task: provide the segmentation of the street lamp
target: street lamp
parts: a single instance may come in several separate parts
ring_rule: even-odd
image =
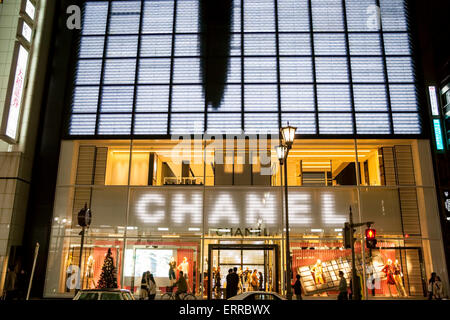
[[[295,138],[296,127],[290,126],[288,122],[286,127],[282,127],[280,130],[282,137],[282,144],[276,147],[277,156],[280,162],[280,170],[282,165],[284,165],[284,188],[285,202],[284,209],[285,207],[286,240],[286,275],[287,281],[286,285],[287,291],[287,299],[292,300],[291,273],[290,249],[289,232],[289,226],[288,203],[288,190],[287,167],[287,160],[289,152],[294,142]]]

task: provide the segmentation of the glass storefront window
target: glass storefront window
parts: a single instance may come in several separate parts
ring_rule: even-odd
[[[195,139],[187,142],[160,140],[116,141],[63,141],[54,208],[54,216],[46,291],[47,296],[65,296],[74,292],[65,288],[70,264],[78,267],[80,238],[77,214],[85,204],[92,210],[92,223],[87,232],[81,273],[85,274],[93,260],[103,262],[106,248],[111,248],[117,265],[120,287],[131,289],[138,297],[142,273],[150,270],[156,277],[159,293],[164,293],[170,282],[167,260],[173,256],[178,267],[187,258],[190,264],[188,274],[191,288],[199,296],[223,298],[228,269],[236,267],[243,272],[256,269],[264,290],[284,292],[285,278],[283,271],[285,262],[284,188],[280,188],[280,168],[274,150],[269,150],[270,143],[233,141],[203,141]],[[349,207],[352,207],[354,223],[372,221],[380,244],[372,252],[363,246],[364,227],[357,229],[357,263],[369,299],[372,295],[372,281],[376,274],[379,283],[374,295],[388,297],[403,294],[401,287],[386,283],[387,276],[383,270],[389,259],[401,265],[402,283],[408,297],[422,294],[422,282],[432,263],[430,256],[439,254],[434,243],[440,236],[429,213],[437,211],[433,188],[426,173],[427,163],[421,156],[425,147],[421,141],[399,140],[297,140],[288,158],[289,225],[293,274],[304,274],[305,295],[335,295],[336,268],[347,268],[350,252],[342,248],[343,224],[349,220]],[[97,270],[90,281],[83,280],[84,288],[94,287],[98,281]],[[318,284],[313,270],[318,261],[323,274]],[[248,290],[243,281],[241,291]],[[220,276],[215,277],[220,266]]]

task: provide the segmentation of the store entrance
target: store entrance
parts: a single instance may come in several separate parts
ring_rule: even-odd
[[[251,276],[255,269],[258,280],[257,285],[257,290],[279,292],[279,250],[278,245],[226,244],[210,244],[208,247],[208,264],[207,291],[208,299],[225,299],[226,278],[229,269],[237,268],[240,281],[238,291],[239,293],[253,290],[251,286]]]

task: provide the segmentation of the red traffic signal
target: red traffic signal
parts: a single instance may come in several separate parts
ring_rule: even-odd
[[[377,242],[376,235],[376,230],[374,229],[368,228],[370,229],[366,229],[365,236],[366,234],[366,247],[370,249],[376,249]]]
[[[366,239],[375,239],[376,237],[376,230],[374,229],[366,229],[365,233],[366,237]]]

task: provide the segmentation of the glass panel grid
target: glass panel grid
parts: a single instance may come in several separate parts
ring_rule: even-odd
[[[216,132],[230,130],[238,133],[243,123],[246,131],[253,133],[257,130],[270,132],[282,121],[297,122],[304,134],[349,134],[356,128],[356,134],[421,134],[421,128],[408,22],[409,17],[403,0],[381,0],[381,23],[372,17],[376,9],[377,0],[233,0],[230,50],[224,54],[229,57],[223,98],[218,108],[206,107],[201,57],[200,0],[120,0],[116,1],[86,1],[83,12],[83,26],[77,52],[78,56],[74,90],[72,97],[72,114],[68,129],[68,135],[125,135],[129,134],[144,135],[175,133]],[[125,120],[118,126],[120,115]]]

